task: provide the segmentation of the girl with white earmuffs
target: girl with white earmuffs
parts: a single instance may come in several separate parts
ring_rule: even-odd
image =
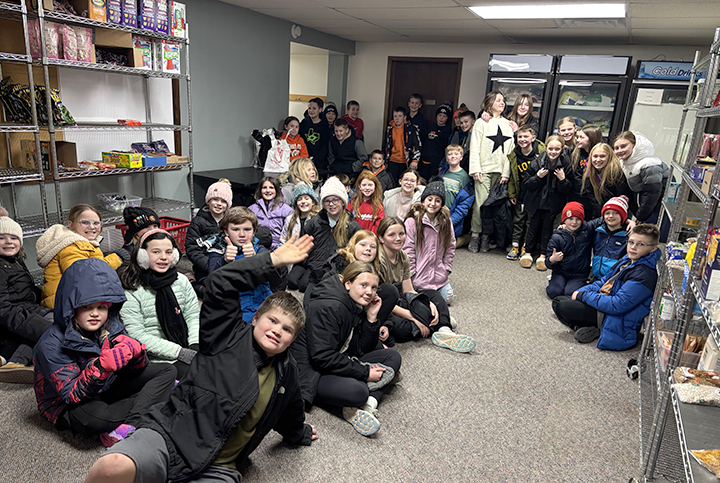
[[[178,273],[175,267],[180,257],[178,246],[170,234],[162,229],[153,229],[143,235],[133,250],[128,267],[119,274],[127,299],[119,313],[129,336],[146,345],[148,356],[151,362],[174,363],[178,371],[178,380],[183,377],[198,349],[199,339],[199,317],[200,309],[196,294],[189,280],[182,274]]]

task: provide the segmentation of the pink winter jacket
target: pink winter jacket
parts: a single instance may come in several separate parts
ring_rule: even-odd
[[[451,226],[451,241],[447,251],[443,254],[443,245],[436,227],[431,224],[426,214],[423,219],[424,241],[421,251],[416,250],[416,225],[413,218],[405,219],[405,227],[407,236],[403,249],[408,256],[410,261],[411,276],[414,288],[419,289],[431,289],[436,290],[447,284],[452,267],[456,243],[455,235]]]

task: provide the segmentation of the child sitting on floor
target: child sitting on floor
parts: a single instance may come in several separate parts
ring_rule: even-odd
[[[630,232],[627,244],[627,254],[601,279],[574,292],[571,297],[559,296],[553,300],[553,310],[561,323],[571,328],[577,341],[583,343],[589,343],[599,338],[596,348],[610,350],[624,350],[632,348],[637,344],[638,334],[644,318],[649,314],[657,279],[656,264],[661,255],[661,250],[657,249],[660,234],[656,225],[648,224],[638,224]]]

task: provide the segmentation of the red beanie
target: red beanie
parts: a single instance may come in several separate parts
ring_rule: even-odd
[[[562,213],[561,221],[564,223],[567,218],[574,217],[578,217],[582,221],[584,221],[584,209],[582,205],[578,202],[569,202],[564,206]]]
[[[606,202],[601,211],[601,213],[603,216],[606,210],[613,210],[617,212],[620,216],[623,224],[627,218],[628,202],[628,198],[622,194],[621,196],[612,198],[607,202]]]

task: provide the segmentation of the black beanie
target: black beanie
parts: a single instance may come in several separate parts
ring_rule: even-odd
[[[123,217],[128,229],[124,236],[124,241],[127,245],[139,231],[151,225],[156,225],[160,228],[160,221],[158,215],[154,210],[148,208],[128,206],[123,211]]]
[[[447,114],[448,118],[452,117],[453,112],[451,107],[450,106],[446,104],[441,104],[437,109],[435,114],[436,116],[441,113]]]
[[[445,204],[445,187],[443,181],[438,180],[436,181],[432,181],[425,187],[423,192],[421,196],[421,201],[424,201],[428,196],[433,195],[439,196],[443,205]]]

